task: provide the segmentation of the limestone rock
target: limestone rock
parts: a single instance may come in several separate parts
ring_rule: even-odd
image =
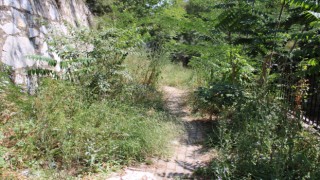
[[[26,14],[24,14],[21,12],[17,10],[12,8],[11,11],[12,11],[12,15],[13,23],[14,23],[19,27],[27,27],[27,19],[25,15]]]
[[[32,12],[33,10],[32,6],[29,0],[20,0],[20,3],[21,9],[25,10],[29,12]]]
[[[34,37],[33,39],[33,43],[38,46],[42,43],[42,40],[38,37]]]
[[[61,36],[61,32],[63,34],[67,34],[68,32],[68,27],[67,29],[66,25],[59,23],[53,22],[51,23],[49,28],[51,29],[52,33],[57,34],[55,33],[59,33]]]
[[[60,15],[58,11],[55,6],[51,5],[50,4],[49,11],[50,19],[54,21],[56,21],[60,19]]]
[[[49,52],[49,47],[46,38],[50,38],[51,32],[59,32],[59,34],[68,34],[68,29],[65,23],[67,23],[73,26],[90,26],[91,13],[86,6],[83,0],[0,0],[0,61],[7,65],[12,66],[15,72],[14,81],[19,84],[30,85],[35,84],[28,79],[26,72],[26,67],[35,65],[35,61],[26,58],[26,55],[34,55],[36,54],[54,58],[59,61],[62,61],[57,55]],[[58,72],[62,70],[58,66],[54,68]]]
[[[16,70],[14,77],[14,83],[19,84],[27,84],[27,79],[25,73],[21,72],[17,72]]]
[[[48,44],[45,42],[44,42],[41,49],[41,54],[46,55],[48,54],[48,49],[49,51]]]
[[[14,7],[18,9],[20,8],[20,4],[18,0],[3,0],[3,3],[5,6],[9,6]]]
[[[34,61],[31,60],[25,57],[28,55],[32,55],[35,54],[35,50],[33,46],[33,45],[29,39],[25,37],[21,37],[9,36],[6,40],[2,51],[2,62],[6,64],[15,68],[21,68],[34,65]]]
[[[11,11],[7,10],[2,10],[4,11],[0,11],[0,24],[4,24],[10,22],[11,22],[12,18],[12,14]]]
[[[8,35],[11,35],[19,33],[20,31],[14,23],[11,22],[6,24],[2,26],[1,25],[1,29]]]
[[[37,29],[33,28],[29,28],[29,38],[33,38],[39,36],[39,31]]]
[[[45,26],[41,26],[40,28],[40,32],[44,34],[47,34],[48,32],[47,28]]]

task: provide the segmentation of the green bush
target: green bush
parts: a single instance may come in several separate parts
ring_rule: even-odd
[[[102,166],[103,163],[113,166],[128,164],[138,161],[143,161],[146,157],[164,155],[167,151],[168,141],[176,135],[176,126],[171,117],[164,113],[153,110],[114,101],[107,100],[95,102],[92,104],[87,103],[81,95],[81,88],[66,82],[48,80],[47,85],[43,84],[36,98],[34,106],[37,116],[36,122],[37,126],[30,140],[29,145],[33,147],[29,153],[30,159],[35,158],[42,161],[45,166],[52,168],[76,168],[93,171]]]
[[[241,90],[238,86],[227,83],[226,83],[220,82],[222,83],[213,83],[208,87],[200,87],[195,91],[194,98],[193,108],[195,112],[199,111],[203,113],[206,113],[210,115],[210,119],[212,119],[212,115],[215,114],[217,115],[224,110],[234,105],[240,100],[243,98],[243,94]]]
[[[52,38],[48,40],[50,47],[49,52],[58,55],[62,62],[52,58],[35,55],[26,56],[27,58],[47,64],[52,67],[51,69],[40,67],[32,67],[28,69],[28,73],[30,76],[35,75],[39,77],[50,76],[56,79],[60,79],[67,80],[77,85],[87,89],[86,92],[92,100],[102,100],[106,98],[110,98],[118,94],[123,90],[125,83],[132,78],[128,73],[123,63],[129,53],[133,53],[133,48],[139,44],[139,35],[135,34],[134,28],[125,30],[114,28],[102,28],[94,30],[94,29],[81,28],[77,29],[70,27],[69,29],[70,33],[62,36],[60,31],[51,34]],[[60,69],[63,69],[59,72],[53,71],[53,67]]]
[[[318,138],[313,134],[303,129],[299,119],[290,116],[286,108],[281,103],[273,101],[271,96],[259,95],[249,99],[244,104],[239,104],[232,111],[232,119],[222,115],[217,129],[214,133],[212,144],[220,150],[220,155],[218,159],[213,160],[211,164],[207,169],[203,169],[199,172],[211,175],[220,179],[318,179],[320,176],[319,164],[320,166],[320,144]]]

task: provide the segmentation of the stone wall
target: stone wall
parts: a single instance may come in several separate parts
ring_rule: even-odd
[[[34,66],[36,62],[25,57],[27,56],[36,54],[44,56],[54,56],[48,53],[48,45],[45,41],[50,30],[59,30],[63,32],[67,31],[65,24],[66,22],[76,27],[79,26],[85,26],[89,27],[91,24],[92,17],[90,12],[83,1],[84,0],[0,0],[0,47],[3,51],[0,51],[0,58],[1,62],[12,67],[14,72],[12,77],[15,83],[27,86],[30,86],[31,80],[27,75],[26,68]]]

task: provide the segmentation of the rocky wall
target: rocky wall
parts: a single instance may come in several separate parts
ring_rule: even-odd
[[[36,62],[27,58],[26,56],[31,55],[54,56],[48,52],[48,45],[45,40],[49,34],[47,33],[53,30],[58,30],[64,32],[68,31],[65,25],[65,22],[75,27],[80,26],[84,26],[91,27],[92,17],[90,11],[82,0],[0,0],[0,47],[3,51],[0,51],[0,59],[3,64],[11,66],[14,71],[12,77],[16,84],[20,84],[28,88],[32,87],[32,79],[26,74],[26,69],[35,66]]]

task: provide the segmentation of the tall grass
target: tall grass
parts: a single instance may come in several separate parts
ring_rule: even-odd
[[[134,81],[141,84],[148,84],[148,80],[149,80],[152,74],[156,74],[152,80],[152,85],[161,86],[167,85],[168,86],[179,87],[183,88],[190,87],[195,87],[194,75],[194,71],[190,68],[186,68],[181,65],[177,63],[171,62],[167,54],[163,52],[160,53],[155,56],[153,56],[143,50],[139,50],[139,53],[131,55],[127,57],[124,63],[128,69],[129,73],[134,75]]]
[[[21,168],[21,162],[24,161],[24,155],[15,147],[20,147],[24,146],[24,134],[28,133],[29,122],[28,118],[32,116],[33,113],[32,108],[32,102],[30,97],[23,93],[21,88],[13,84],[9,78],[10,70],[6,67],[0,65],[0,130],[0,179],[15,179],[16,176],[14,172],[9,169],[16,168]]]
[[[30,157],[43,160],[48,168],[61,168],[66,169],[78,167],[78,170],[85,171],[94,171],[98,168],[102,168],[102,164],[115,165],[124,165],[142,161],[146,158],[152,156],[164,156],[168,150],[168,142],[177,135],[177,126],[174,122],[172,117],[168,116],[165,112],[154,111],[140,106],[134,106],[122,102],[105,100],[96,102],[92,104],[88,104],[80,94],[81,88],[73,86],[69,83],[49,80],[49,85],[43,85],[35,101],[34,107],[36,111],[37,117],[36,123],[37,127],[34,131],[32,137],[28,143],[33,147],[29,153]]]
[[[191,87],[195,87],[194,75],[194,71],[191,69],[183,67],[181,64],[171,62],[167,62],[162,69],[161,77],[160,82],[159,84],[164,85],[183,88]]]
[[[132,81],[124,82],[121,92],[115,96],[101,100],[92,100],[88,95],[88,89],[67,81],[47,79],[42,79],[40,88],[34,98],[24,94],[6,78],[0,82],[0,117],[3,124],[0,128],[0,173],[4,167],[7,173],[1,174],[5,177],[20,168],[27,169],[34,173],[40,174],[39,178],[62,174],[76,175],[95,172],[108,171],[131,164],[143,161],[150,157],[159,156],[166,156],[170,151],[169,147],[170,141],[178,135],[181,128],[174,118],[164,111],[161,93],[157,91],[155,87],[138,81],[139,77],[147,77],[141,72],[144,76],[131,72]],[[4,121],[3,118],[12,112],[14,117]],[[61,170],[68,171],[64,174]],[[10,88],[4,84],[9,84]]]
[[[148,52],[147,50],[143,49],[138,49],[136,53],[129,55],[125,60],[124,64],[127,68],[127,69],[132,76],[134,82],[140,84],[155,87],[157,84],[159,80],[163,66],[167,63],[168,59],[168,56],[166,52]]]

